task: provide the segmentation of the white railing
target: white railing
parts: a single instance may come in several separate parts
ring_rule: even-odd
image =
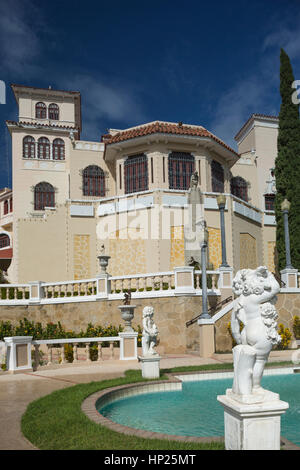
[[[107,358],[112,360],[115,359],[115,352],[114,350],[115,342],[120,342],[120,336],[116,336],[114,337],[77,338],[48,339],[44,340],[34,340],[30,343],[34,346],[34,369],[37,369],[40,364],[49,366],[56,363],[60,364],[64,364],[68,362],[66,355],[68,353],[65,349],[65,345],[71,345],[73,349],[69,352],[73,357],[72,363],[78,363],[81,359],[86,363],[92,362],[91,355],[91,345],[97,343],[97,351],[96,353],[97,357],[96,361],[101,362],[104,358],[102,343],[109,343],[108,353]],[[41,351],[41,346],[47,347],[47,361],[44,361],[43,356],[43,351]],[[78,349],[81,344],[84,348],[83,359]]]
[[[208,270],[207,272],[206,270],[207,275],[207,279],[208,289],[212,289],[210,290],[215,291],[218,289],[219,272],[217,271]],[[201,285],[202,271],[198,270],[194,271],[195,277],[195,286],[194,286],[196,290],[201,290]]]
[[[152,273],[120,276],[116,276],[110,277],[111,287],[111,293],[119,293],[128,290],[134,293],[156,291],[170,291],[175,288],[175,276],[173,270],[168,272]]]
[[[167,297],[185,293],[185,286],[187,294],[191,293],[191,289],[194,290],[195,295],[201,295],[201,271],[194,271],[187,286],[180,285],[180,289],[178,289],[177,282],[177,277],[174,271],[118,276],[111,276],[107,274],[99,274],[96,278],[76,280],[53,282],[42,282],[38,281],[25,284],[0,284],[0,305],[19,305],[61,303],[91,301],[103,299],[111,300],[124,298],[124,293],[130,291],[132,299],[136,298]],[[207,275],[208,294],[220,295],[219,287],[228,287],[224,286],[220,282],[220,270],[208,270]],[[185,267],[180,268],[176,268],[176,272],[185,272]]]
[[[43,297],[47,299],[52,298],[72,297],[85,296],[91,296],[96,295],[97,291],[97,283],[95,278],[93,279],[87,279],[79,280],[65,281],[53,283],[42,283],[41,287],[43,288]]]

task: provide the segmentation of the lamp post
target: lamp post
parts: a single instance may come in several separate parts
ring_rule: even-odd
[[[211,317],[208,312],[207,286],[207,275],[206,271],[207,257],[208,231],[206,227],[204,227],[204,236],[203,240],[201,244],[201,260],[202,282],[202,312],[199,318],[200,319],[210,319]]]
[[[229,266],[226,259],[226,248],[225,227],[225,219],[224,214],[226,202],[226,197],[224,194],[220,194],[217,198],[217,202],[220,212],[220,216],[221,236],[222,258],[222,263],[219,267],[229,267]]]
[[[290,202],[286,199],[285,198],[281,205],[281,209],[283,213],[284,223],[285,243],[286,261],[286,265],[285,269],[293,269],[291,262],[290,246],[289,231],[288,215],[290,207]]]

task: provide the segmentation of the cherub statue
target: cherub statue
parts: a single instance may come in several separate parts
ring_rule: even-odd
[[[265,394],[260,384],[266,362],[273,346],[279,343],[281,339],[277,332],[277,321],[278,316],[274,305],[277,299],[276,294],[280,291],[280,287],[274,276],[264,265],[255,269],[243,269],[238,271],[233,281],[233,292],[238,297],[235,302],[231,318],[231,328],[233,336],[237,344],[233,349],[234,373],[234,378],[232,392],[238,395]],[[244,325],[241,331],[241,324]]]
[[[153,320],[154,310],[152,306],[146,306],[143,310],[143,325],[142,350],[143,356],[147,356],[158,355],[158,354],[154,349],[157,343],[157,339],[158,331],[157,327]]]

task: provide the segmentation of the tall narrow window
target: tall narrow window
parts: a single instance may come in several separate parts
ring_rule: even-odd
[[[212,191],[215,192],[223,193],[224,191],[224,170],[221,164],[217,161],[213,160],[211,164],[211,168],[212,186]]]
[[[265,199],[265,210],[268,211],[274,211],[275,209],[275,194],[264,195]]]
[[[83,174],[83,196],[98,196],[105,197],[105,175],[103,170],[99,167],[95,165],[90,165],[84,169]]]
[[[148,163],[147,156],[143,154],[140,154],[128,157],[124,163],[125,192],[127,194],[135,192],[148,190]]]
[[[49,139],[45,137],[42,137],[38,139],[38,158],[41,159],[50,159],[50,144]]]
[[[47,207],[55,207],[55,191],[53,186],[49,183],[45,182],[40,182],[42,183],[37,184],[34,189],[34,209],[37,210],[44,210],[46,206]]]
[[[8,200],[5,200],[3,206],[3,214],[6,215],[8,214],[9,210],[9,204]]]
[[[59,120],[59,108],[57,104],[53,103],[51,103],[48,108],[48,118],[51,120]]]
[[[53,156],[53,160],[64,160],[65,158],[65,144],[63,139],[57,138],[53,140],[52,151]]]
[[[248,186],[246,181],[241,177],[237,176],[232,178],[230,183],[231,187],[231,194],[245,201],[248,201]]]
[[[35,158],[35,139],[31,136],[25,136],[23,140],[23,158]]]
[[[10,245],[10,239],[8,235],[3,233],[1,234],[0,235],[0,248],[2,248],[9,247]]]
[[[47,115],[47,108],[45,104],[46,103],[41,102],[37,102],[39,103],[36,103],[35,110],[36,118],[39,119],[46,119]]]
[[[12,212],[13,210],[13,200],[14,199],[10,198],[9,211]]]
[[[194,163],[194,158],[190,153],[180,152],[172,152],[168,158],[169,187],[171,189],[188,190],[190,186],[190,182],[191,176],[194,171],[195,161]]]

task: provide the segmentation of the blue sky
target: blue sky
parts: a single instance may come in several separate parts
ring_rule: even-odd
[[[0,105],[0,187],[11,186],[10,137],[5,125],[5,119],[17,119],[17,108],[9,86],[11,83],[80,91],[82,96],[83,139],[96,140],[109,128],[124,128],[154,120],[162,120],[202,125],[235,148],[234,135],[252,113],[277,114],[280,106],[279,83],[279,55],[282,46],[291,57],[295,78],[300,80],[300,0],[217,0],[210,2],[199,0],[153,0],[149,2],[133,0],[96,1],[60,0],[0,0],[0,79],[6,83],[6,105]]]

